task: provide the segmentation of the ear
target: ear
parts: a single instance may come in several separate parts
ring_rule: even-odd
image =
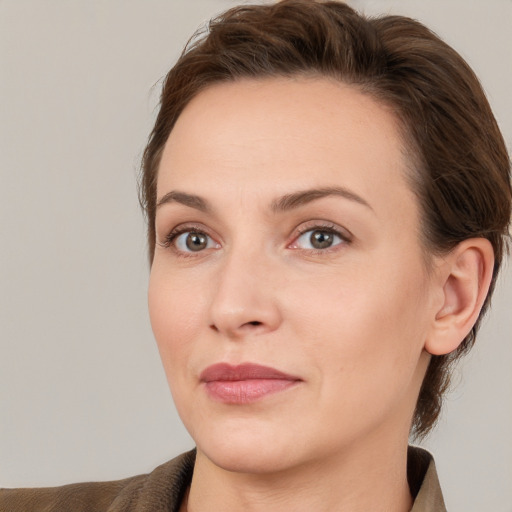
[[[472,238],[464,241],[457,245],[448,255],[444,255],[439,270],[439,285],[442,289],[441,298],[441,305],[437,311],[433,325],[425,344],[425,350],[433,355],[442,355],[447,354],[455,350],[469,333],[476,322],[489,289],[492,277],[494,264],[494,253],[492,245],[486,238]]]

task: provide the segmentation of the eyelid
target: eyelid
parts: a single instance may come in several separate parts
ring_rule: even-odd
[[[339,245],[349,244],[353,242],[354,237],[350,231],[338,225],[328,221],[313,220],[300,225],[295,231],[292,241],[288,245],[288,247],[297,250],[325,252],[332,248],[336,247]],[[321,231],[326,231],[338,236],[343,242],[343,244],[337,244],[329,248],[323,249],[305,249],[298,247],[291,247],[304,234],[314,230]]]
[[[211,231],[202,224],[191,222],[183,223],[176,226],[163,237],[163,239],[158,242],[161,247],[168,248],[172,248],[176,253],[183,254],[193,254],[193,252],[188,253],[177,249],[174,245],[174,241],[181,235],[185,233],[199,233],[204,234],[210,238],[217,246],[221,246],[215,236],[212,235]],[[204,251],[197,251],[199,253]]]

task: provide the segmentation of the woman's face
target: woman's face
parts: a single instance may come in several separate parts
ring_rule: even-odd
[[[417,200],[407,185],[404,153],[392,113],[355,88],[323,79],[282,79],[217,84],[200,93],[183,111],[166,144],[159,171],[156,225],[157,241],[149,288],[150,317],[169,384],[181,418],[203,454],[222,468],[244,471],[277,470],[332,456],[398,436],[405,437],[428,360],[423,348],[435,311],[435,289],[425,270],[424,257],[419,240],[419,214]]]

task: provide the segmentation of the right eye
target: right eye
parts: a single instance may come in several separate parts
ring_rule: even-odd
[[[174,245],[177,251],[186,253],[199,252],[206,249],[215,248],[219,246],[209,235],[203,232],[190,230],[177,233],[171,233],[166,241],[171,245]]]

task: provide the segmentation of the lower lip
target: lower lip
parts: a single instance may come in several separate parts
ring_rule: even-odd
[[[213,400],[227,404],[239,404],[239,405],[252,403],[260,400],[267,396],[286,390],[296,385],[300,381],[283,379],[251,379],[249,380],[227,381],[213,381],[205,383],[205,387],[208,394]]]

